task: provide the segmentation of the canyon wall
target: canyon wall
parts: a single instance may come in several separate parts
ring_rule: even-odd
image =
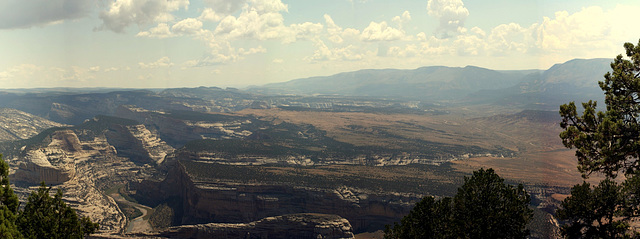
[[[176,161],[165,178],[163,182],[144,181],[136,186],[138,200],[151,205],[156,205],[166,201],[178,201],[178,205],[173,205],[177,221],[181,224],[196,224],[216,222],[237,223],[244,223],[258,220],[262,218],[297,213],[311,213],[334,214],[346,218],[353,227],[355,232],[372,231],[383,229],[385,224],[391,224],[400,219],[409,212],[417,198],[388,193],[384,194],[364,193],[352,188],[341,187],[333,189],[301,187],[285,185],[252,184],[228,182],[198,181],[189,175],[180,161]]]

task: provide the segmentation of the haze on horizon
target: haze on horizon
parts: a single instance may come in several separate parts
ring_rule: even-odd
[[[472,1],[452,0],[327,0],[323,1],[253,0],[40,0],[30,1],[7,0],[0,3],[0,88],[79,87],[161,88],[207,86],[249,86],[362,69],[390,68],[411,69],[430,65],[461,66],[471,65],[499,70],[542,69],[576,58],[612,58],[622,53],[624,41],[636,43],[640,35],[640,2],[628,0],[624,1],[534,1],[484,0]]]

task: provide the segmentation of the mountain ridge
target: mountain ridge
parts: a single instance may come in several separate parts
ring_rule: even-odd
[[[542,103],[548,104],[562,103],[567,100],[581,100],[587,97],[598,97],[600,90],[597,83],[609,69],[609,63],[613,60],[606,58],[595,58],[591,59],[573,59],[562,63],[558,63],[545,70],[495,70],[469,65],[464,67],[428,66],[405,70],[401,69],[365,69],[356,71],[340,73],[328,76],[317,76],[292,80],[285,82],[267,84],[261,87],[250,87],[247,91],[276,94],[373,96],[416,100],[496,103],[503,103],[523,105],[533,105],[541,103],[531,98],[548,98],[552,101]],[[583,96],[579,97],[581,93],[587,93]]]

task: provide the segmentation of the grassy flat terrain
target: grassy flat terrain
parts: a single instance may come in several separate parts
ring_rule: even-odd
[[[556,112],[536,111],[525,111],[513,114],[500,114],[488,117],[465,118],[460,114],[440,115],[390,114],[368,113],[293,111],[274,109],[247,109],[239,113],[271,120],[279,120],[300,124],[310,124],[321,130],[326,131],[326,135],[338,141],[345,142],[360,146],[379,146],[390,147],[397,145],[411,144],[411,141],[420,140],[440,143],[489,148],[503,148],[517,152],[513,157],[476,157],[455,161],[451,167],[456,171],[468,173],[481,167],[494,169],[502,176],[510,180],[527,183],[568,187],[582,181],[576,167],[577,163],[573,151],[565,149],[558,136],[561,131],[559,124],[559,117]],[[416,172],[405,172],[409,174]]]

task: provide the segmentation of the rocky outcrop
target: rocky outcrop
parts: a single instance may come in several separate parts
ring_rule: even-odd
[[[42,142],[33,142],[25,147],[20,157],[12,161],[18,168],[12,176],[12,180],[21,184],[37,184],[44,182],[62,190],[64,194],[64,200],[68,203],[83,216],[87,216],[100,224],[100,231],[107,232],[123,232],[127,224],[127,219],[119,208],[114,199],[102,193],[106,189],[125,184],[131,181],[139,181],[150,176],[147,172],[154,170],[150,165],[138,166],[131,159],[117,156],[117,148],[110,144],[107,136],[103,133],[115,128],[121,129],[118,147],[126,146],[135,151],[129,152],[145,156],[148,162],[161,161],[168,150],[173,150],[152,134],[142,125],[130,125],[126,126],[113,124],[105,132],[97,127],[93,129],[81,128],[54,131],[44,136]],[[22,192],[23,199],[31,190],[24,188],[15,191]]]
[[[203,181],[194,180],[186,171],[178,160],[163,182],[144,181],[136,186],[138,200],[151,205],[156,205],[168,200],[179,201],[179,205],[173,205],[180,224],[192,224],[216,222],[238,223],[255,221],[262,218],[294,213],[312,213],[335,214],[345,218],[350,222],[356,232],[382,230],[386,224],[391,224],[409,213],[414,201],[419,198],[390,194],[381,194],[360,192],[356,189],[343,187],[333,189],[301,187],[285,185],[251,184],[227,182]]]
[[[47,146],[26,151],[19,160],[18,169],[15,174],[15,180],[35,183],[45,182],[49,184],[59,184],[67,181],[74,177],[75,173],[75,157],[82,153],[82,147],[76,134],[70,130],[55,131],[51,136],[51,141]]]
[[[174,149],[148,130],[144,125],[112,125],[105,134],[108,142],[116,148],[119,156],[130,158],[132,160],[137,162],[159,164],[163,161],[166,155],[174,150]]]
[[[115,116],[135,120],[142,123],[147,127],[156,130],[160,137],[169,144],[175,147],[180,147],[190,141],[200,139],[218,139],[241,138],[248,136],[252,132],[244,131],[237,131],[238,126],[248,122],[236,120],[216,122],[181,119],[177,116],[167,116],[167,113],[158,111],[152,111],[137,107],[131,106],[121,106],[117,108]]]
[[[31,137],[48,128],[55,127],[62,127],[63,125],[28,113],[14,109],[6,108],[0,108],[0,141],[7,141],[25,139]]]
[[[303,214],[292,214],[273,217],[269,217],[256,221],[248,223],[210,223],[204,224],[188,225],[173,227],[154,233],[131,234],[126,236],[141,237],[191,238],[193,239],[226,238],[277,239],[286,239],[290,238],[303,239],[307,238],[314,239],[320,238],[325,239],[355,238],[348,220],[336,215],[305,213]]]

